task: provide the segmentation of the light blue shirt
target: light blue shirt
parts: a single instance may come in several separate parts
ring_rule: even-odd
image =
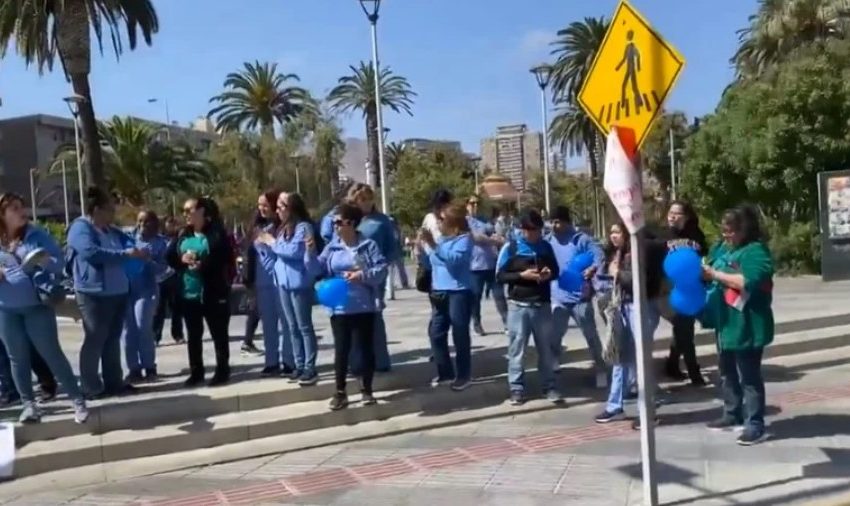
[[[106,296],[126,295],[129,291],[129,281],[124,268],[123,263],[117,262],[113,263],[103,263],[103,290],[97,295]],[[120,250],[124,249],[121,239],[117,233],[113,231],[104,232],[102,229],[96,228],[96,231],[100,245],[106,249]]]

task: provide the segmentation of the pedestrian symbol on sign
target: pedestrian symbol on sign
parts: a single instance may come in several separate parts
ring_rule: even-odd
[[[629,30],[627,34],[627,43],[623,58],[614,70],[618,72],[625,64],[626,70],[622,85],[621,105],[628,111],[627,88],[631,85],[635,106],[635,113],[639,114],[643,102],[638,82],[638,74],[641,70],[640,52],[634,43],[634,30]]]

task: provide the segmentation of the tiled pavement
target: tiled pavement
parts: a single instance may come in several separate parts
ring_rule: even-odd
[[[353,444],[235,462],[124,481],[83,489],[17,499],[9,504],[36,504],[188,506],[255,504],[282,505],[420,505],[477,503],[483,505],[640,504],[639,440],[626,422],[601,426],[588,423],[594,412],[590,407],[570,407],[562,410],[396,436]],[[790,383],[774,383],[769,386],[774,439],[754,449],[734,446],[731,434],[706,432],[701,426],[718,408],[709,398],[663,407],[664,420],[658,432],[662,500],[669,504],[794,504],[850,490],[850,441],[850,386],[847,382],[848,365],[821,370]]]

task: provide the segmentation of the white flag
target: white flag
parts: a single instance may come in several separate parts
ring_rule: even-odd
[[[643,210],[643,201],[642,186],[639,172],[625,148],[621,136],[628,133],[617,127],[613,127],[608,135],[603,186],[605,190],[630,233],[634,234],[645,226],[645,218]]]

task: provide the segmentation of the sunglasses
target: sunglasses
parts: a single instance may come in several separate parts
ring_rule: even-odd
[[[195,208],[191,207],[187,207],[182,209],[184,215],[185,214],[190,214],[195,211]]]

